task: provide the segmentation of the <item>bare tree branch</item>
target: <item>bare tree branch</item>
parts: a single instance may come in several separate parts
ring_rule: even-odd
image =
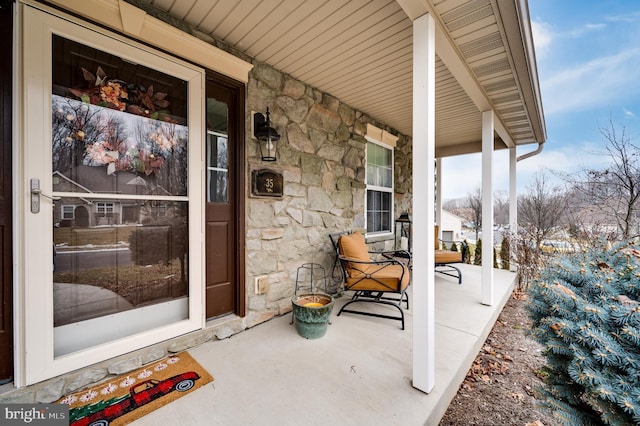
[[[466,203],[466,207],[470,210],[471,217],[469,218],[473,225],[473,229],[475,230],[476,241],[478,238],[479,232],[481,228],[482,224],[482,193],[480,188],[476,188],[474,192],[467,195]]]
[[[562,224],[566,203],[565,194],[558,188],[550,188],[545,172],[541,172],[536,175],[534,182],[529,186],[526,194],[520,196],[518,202],[518,220],[519,228],[525,232],[532,238],[535,243],[535,247],[539,247],[543,239],[547,238],[558,226]]]
[[[640,150],[637,145],[633,144],[625,126],[618,132],[614,124],[610,120],[609,127],[599,129],[606,142],[605,148],[607,160],[603,169],[594,169],[584,168],[578,176],[566,180],[571,183],[573,190],[572,214],[576,223],[582,233],[608,234],[609,238],[619,238],[625,240],[639,236],[639,223],[640,177]]]

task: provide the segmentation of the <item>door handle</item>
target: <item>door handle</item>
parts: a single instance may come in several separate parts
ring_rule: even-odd
[[[37,178],[30,179],[31,193],[31,212],[35,214],[40,213],[40,195],[53,201],[60,200],[60,197],[49,196],[49,195],[43,193],[40,188],[40,180]]]

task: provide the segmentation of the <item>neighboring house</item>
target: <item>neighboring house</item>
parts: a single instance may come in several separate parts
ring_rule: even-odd
[[[77,226],[82,227],[88,227],[146,223],[172,217],[175,213],[175,204],[169,201],[151,200],[144,203],[120,199],[106,200],[99,198],[99,194],[109,193],[127,195],[167,196],[172,195],[161,186],[150,183],[136,174],[124,171],[107,175],[106,166],[96,166],[78,165],[64,172],[54,171],[52,178],[52,187],[54,193],[73,193],[79,195],[74,197],[63,197],[55,202],[53,211],[54,225],[61,227]]]
[[[290,311],[297,267],[312,260],[330,269],[333,259],[328,234],[343,229],[365,229],[367,242],[390,247],[394,241],[394,219],[408,211],[415,221],[430,221],[435,208],[435,158],[483,151],[484,176],[491,176],[493,149],[510,149],[509,167],[515,172],[515,147],[531,144],[540,149],[546,138],[527,4],[522,0],[328,2],[256,2],[76,0],[1,0],[0,25],[5,47],[0,65],[3,140],[2,211],[14,214],[0,217],[3,239],[3,286],[0,378],[12,377],[19,388],[50,380],[52,394],[67,388],[58,385],[70,372],[123,356],[148,358],[180,339],[219,335],[225,337]],[[78,249],[66,266],[74,273],[62,275],[63,252],[56,253],[56,272],[52,269],[52,225],[65,222],[76,234],[99,241],[108,233],[135,246],[136,263],[155,266],[147,252],[161,252],[157,265],[182,269],[165,275],[166,283],[146,283],[147,273],[138,273],[130,290],[124,283],[126,266],[113,251],[105,250],[99,260],[104,280],[90,281],[92,266]],[[64,278],[75,284],[127,300],[106,315],[69,296],[54,298],[52,282]],[[426,320],[415,328],[434,326],[433,298],[420,297],[434,282],[432,261],[414,261],[414,310],[426,313]],[[434,340],[426,331],[414,340],[413,356],[431,367],[414,369],[413,386],[428,393],[434,386]],[[264,161],[254,131],[254,113],[265,113],[269,107],[270,126],[281,138],[266,141],[265,149],[275,149],[276,161]],[[414,241],[432,241],[433,225],[414,227]],[[491,305],[491,266],[483,279],[482,303]],[[52,324],[51,316],[63,304],[69,324]],[[265,275],[271,285],[266,293],[257,292],[256,280]],[[432,248],[413,251],[416,260],[429,259]],[[489,206],[492,192],[490,177],[482,185]],[[121,228],[125,223],[151,225]]]
[[[67,192],[78,193],[79,197],[63,197],[55,202],[53,211],[54,225],[64,227],[91,227],[105,225],[117,225],[125,223],[139,223],[140,208],[134,203],[118,200],[107,200],[93,198],[92,194],[107,192],[119,193],[114,187],[128,188],[127,186],[118,184],[118,181],[130,182],[135,181],[137,175],[130,173],[106,176],[106,168],[80,165],[61,173],[55,170],[52,177],[52,190],[58,193]],[[131,190],[124,192],[130,194],[135,193],[135,187],[130,185]],[[105,181],[112,181],[109,189],[105,189]],[[78,182],[84,182],[83,186]]]
[[[442,210],[440,219],[441,233],[441,240],[445,242],[449,245],[453,242],[458,242],[462,240],[462,225],[463,219],[445,210]]]

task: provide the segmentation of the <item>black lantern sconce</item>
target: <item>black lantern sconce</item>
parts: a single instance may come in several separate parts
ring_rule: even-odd
[[[274,128],[270,127],[269,109],[267,106],[266,117],[261,113],[255,113],[253,118],[254,130],[254,135],[258,141],[260,149],[261,157],[262,161],[276,161],[277,141],[281,138]]]
[[[406,212],[401,214],[399,218],[395,222],[395,250],[400,252],[395,255],[403,256],[403,253],[406,257],[406,253],[411,253],[412,246],[411,245],[412,229],[411,216]]]

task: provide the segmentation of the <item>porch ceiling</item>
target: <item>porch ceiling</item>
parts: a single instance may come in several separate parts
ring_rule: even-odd
[[[546,135],[526,0],[319,0],[141,0],[190,24],[202,32],[223,41],[254,58],[319,89],[405,134],[412,135],[412,19],[430,11],[436,21],[436,155],[442,156],[481,151],[481,110],[492,108],[498,117],[496,148],[546,141]]]

